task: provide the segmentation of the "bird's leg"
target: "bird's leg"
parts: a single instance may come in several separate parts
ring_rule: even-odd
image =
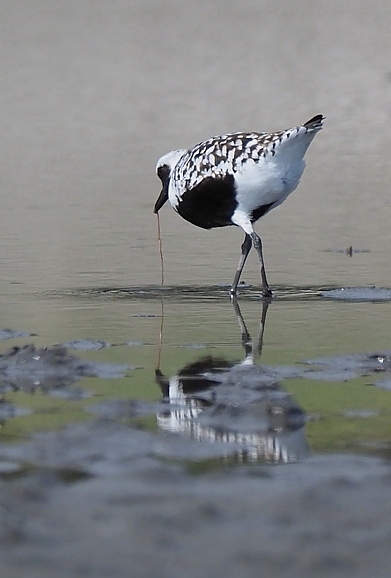
[[[268,298],[272,297],[272,292],[268,284],[266,276],[264,261],[262,247],[262,242],[260,237],[253,231],[251,234],[252,243],[258,254],[259,259],[261,267],[261,275],[263,291],[263,297]]]
[[[237,288],[243,268],[252,245],[252,243],[250,235],[246,233],[243,243],[241,247],[241,255],[238,266],[232,285],[230,292],[231,298],[232,300],[236,296]]]
[[[252,340],[243,317],[237,300],[237,296],[233,295],[231,300],[233,304],[235,312],[239,325],[241,331],[242,345],[245,351],[246,358],[252,354],[253,347],[252,346]]]
[[[263,299],[262,310],[258,335],[255,341],[252,340],[241,312],[236,296],[233,296],[232,301],[237,319],[241,330],[242,344],[245,351],[245,359],[247,363],[253,364],[256,360],[260,358],[262,354],[264,333],[268,308],[270,304],[270,299]]]
[[[257,356],[260,358],[262,354],[263,344],[264,333],[265,329],[266,319],[268,308],[270,303],[270,299],[263,299],[262,312],[257,340],[254,344],[254,357]]]

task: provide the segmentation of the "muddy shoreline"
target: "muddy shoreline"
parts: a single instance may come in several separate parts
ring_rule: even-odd
[[[181,441],[174,433],[160,436],[104,420],[96,420],[92,423],[68,427],[60,432],[34,436],[32,440],[13,448],[1,448],[2,460],[28,456],[37,465],[27,474],[0,483],[0,569],[3,575],[36,578],[46,575],[56,578],[94,576],[116,577],[122,576],[195,577],[252,576],[269,575],[289,578],[389,576],[391,557],[389,546],[391,530],[391,467],[379,459],[347,455],[324,455],[310,458],[301,463],[278,467],[271,466],[223,467],[197,475],[188,472],[188,464],[179,458]]]
[[[135,576],[180,577],[224,577],[272,575],[277,578],[359,577],[389,575],[391,522],[391,467],[389,461],[346,453],[311,456],[304,429],[309,418],[284,387],[285,380],[297,377],[328,382],[355,379],[361,375],[388,383],[391,353],[385,352],[314,358],[299,366],[272,366],[237,363],[203,354],[172,377],[155,370],[162,397],[152,401],[129,399],[94,401],[85,406],[90,421],[69,425],[56,431],[35,433],[26,441],[12,444],[0,443],[0,570],[4,576],[65,578]],[[102,342],[109,349],[109,342],[78,340],[50,347],[15,346],[0,356],[3,420],[19,416],[5,400],[9,393],[61,395],[75,401],[83,397],[84,389],[73,385],[85,377],[120,377],[134,366],[83,360],[73,350],[95,350]],[[246,334],[247,362],[253,361],[251,339]],[[369,415],[351,411],[353,417],[364,419]]]

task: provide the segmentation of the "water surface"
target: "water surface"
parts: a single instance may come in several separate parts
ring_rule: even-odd
[[[321,289],[362,286],[391,287],[389,262],[391,209],[389,198],[390,160],[383,152],[388,149],[390,102],[388,8],[379,1],[365,17],[360,4],[302,2],[294,8],[284,4],[268,7],[250,0],[222,18],[221,3],[171,3],[163,10],[154,3],[51,3],[41,0],[36,4],[14,2],[2,10],[2,31],[5,49],[0,71],[4,82],[0,110],[2,128],[1,293],[1,328],[24,330],[36,335],[1,342],[1,350],[28,343],[51,346],[85,339],[102,341],[115,346],[75,353],[89,359],[141,366],[120,379],[85,378],[78,384],[92,395],[92,399],[70,400],[20,392],[6,393],[6,401],[34,412],[7,420],[0,433],[1,440],[20,440],[36,430],[55,428],[70,421],[92,419],[84,410],[89,403],[117,398],[157,400],[162,396],[154,375],[157,364],[168,379],[202,356],[217,356],[232,364],[243,362],[245,354],[236,314],[225,293],[237,265],[242,234],[235,228],[204,232],[183,221],[168,207],[161,213],[166,289],[159,289],[160,272],[153,205],[160,191],[154,172],[155,160],[169,149],[192,145],[212,135],[236,130],[275,130],[303,122],[318,112],[326,115],[325,129],[316,137],[307,155],[308,166],[298,190],[280,207],[257,225],[263,239],[269,281],[277,296],[268,310],[261,364],[286,366],[317,357],[388,349],[389,303],[333,303],[320,298]],[[364,377],[329,383],[293,378],[282,380],[282,386],[310,419],[304,429],[311,452],[346,449],[369,452],[389,445],[389,391],[367,385],[371,378]],[[257,257],[251,254],[242,277],[252,288],[243,290],[239,301],[251,336],[257,336],[261,311]]]

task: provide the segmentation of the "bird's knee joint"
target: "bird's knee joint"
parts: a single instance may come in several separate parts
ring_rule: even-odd
[[[260,249],[262,247],[261,240],[257,235],[254,235],[252,238],[253,244],[255,249]]]

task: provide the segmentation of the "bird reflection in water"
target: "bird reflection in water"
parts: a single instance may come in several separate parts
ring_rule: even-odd
[[[264,300],[257,338],[253,342],[236,299],[232,303],[241,331],[241,341],[244,352],[244,358],[236,363],[219,356],[206,355],[182,367],[177,374],[170,377],[165,376],[160,369],[160,354],[155,376],[167,406],[166,410],[157,414],[158,425],[163,430],[187,435],[201,442],[214,443],[223,442],[236,444],[235,461],[241,463],[284,463],[295,462],[309,454],[309,448],[304,434],[305,414],[292,397],[279,384],[273,371],[256,363],[262,352],[264,333],[269,302]]]

